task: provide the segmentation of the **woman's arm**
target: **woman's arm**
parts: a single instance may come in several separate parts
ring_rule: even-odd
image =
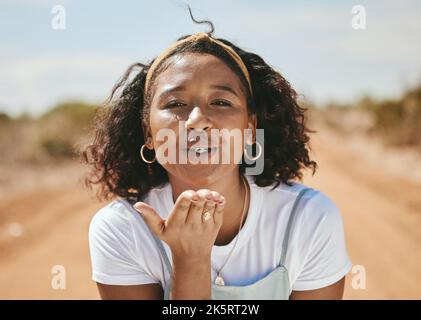
[[[138,202],[134,206],[143,216],[145,221],[158,238],[166,242],[171,250],[173,263],[172,284],[168,299],[173,300],[182,300],[187,299],[194,300],[202,299],[207,300],[211,298],[211,269],[210,264],[212,247],[222,223],[225,199],[216,192],[205,189],[201,189],[196,192],[192,190],[183,191],[177,199],[172,211],[167,219],[163,220],[153,208],[142,202]],[[202,222],[202,212],[211,212],[211,219]]]
[[[105,300],[109,299],[114,300],[122,299],[123,300],[163,300],[163,292],[162,287],[158,284],[132,285],[128,286],[108,285],[97,283],[98,288],[101,298]],[[338,300],[342,299],[345,281],[345,276],[341,280],[329,286],[320,289],[303,291],[292,291],[290,298],[292,300],[318,300],[323,299],[334,300]],[[195,295],[194,291],[194,290],[189,290],[193,296]],[[182,277],[179,279],[181,284]]]
[[[156,235],[170,246],[173,265],[172,270],[172,287],[169,293],[169,299],[179,300],[184,299],[211,299],[211,269],[210,262],[212,247],[222,223],[222,219],[225,201],[218,193],[207,190],[200,190],[196,192],[190,190],[182,193],[178,198],[172,211],[167,219],[163,220],[153,208],[144,203],[138,202],[135,208],[141,212],[145,221]],[[136,260],[137,259],[123,242],[130,240],[132,230],[126,219],[118,219],[119,216],[111,211],[103,211],[92,220],[89,230],[89,242],[93,268],[93,278],[97,284],[98,290],[102,299],[164,299],[164,289],[155,276],[150,275]],[[213,213],[213,218],[207,221],[202,221],[202,214],[205,210]],[[156,250],[154,247],[145,249]]]
[[[345,281],[345,276],[342,279],[335,283],[326,287],[314,290],[298,291],[292,291],[290,296],[290,300],[341,300],[343,296]]]
[[[190,299],[194,300],[201,299],[210,299],[211,293],[210,261],[204,261],[190,260],[183,258],[180,259],[175,257],[174,262],[172,281],[173,285],[168,299],[173,300]],[[121,285],[108,285],[96,283],[102,300],[162,300],[164,296],[163,290],[160,284],[131,285],[127,286]]]
[[[174,257],[173,262],[172,289],[169,298],[170,300],[193,299],[210,299],[211,293],[210,259],[202,261],[183,258]],[[102,300],[164,300],[164,293],[160,284],[128,285],[109,285],[97,283],[98,290]]]
[[[163,292],[162,287],[158,284],[131,285],[109,285],[97,283],[98,290],[102,300],[163,300]]]
[[[178,257],[174,256],[173,261],[174,268],[173,266],[172,288],[169,295],[169,300],[183,300],[187,299],[192,300],[211,300],[211,268],[210,255],[208,258],[197,260],[191,259],[187,259],[184,257]]]

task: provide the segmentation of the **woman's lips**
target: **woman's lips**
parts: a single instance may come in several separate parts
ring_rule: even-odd
[[[192,146],[192,147],[184,149],[183,151],[187,153],[192,152],[196,153],[196,155],[201,155],[205,154],[212,155],[217,151],[218,147],[202,147]]]

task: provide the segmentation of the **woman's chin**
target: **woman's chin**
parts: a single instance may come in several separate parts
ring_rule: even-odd
[[[222,166],[219,164],[214,164],[194,163],[188,163],[184,165],[183,164],[182,172],[183,170],[184,174],[193,175],[197,177],[197,175],[201,172],[205,173],[206,172],[210,173],[215,171],[216,170]]]
[[[206,184],[206,182],[213,179],[218,173],[223,175],[223,173],[229,169],[228,166],[231,167],[230,165],[212,164],[194,164],[188,163],[184,165],[179,165],[176,171],[179,176],[183,178],[183,180],[189,179],[195,184]]]

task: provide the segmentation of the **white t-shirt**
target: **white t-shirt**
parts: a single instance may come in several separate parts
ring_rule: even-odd
[[[170,276],[154,239],[140,214],[128,208],[128,204],[119,199],[113,201],[98,211],[92,219],[89,230],[89,241],[94,281],[105,284],[116,285],[135,285],[151,283],[159,283],[165,287]],[[323,193],[314,189],[304,193],[298,205],[284,264],[287,269],[292,290],[310,290],[324,287],[336,282],[349,272],[352,265],[348,255],[345,243],[342,217],[336,205]],[[294,201],[299,192],[307,186],[294,181],[292,187],[282,183],[271,192],[272,186],[260,187],[255,184],[252,177],[248,176],[251,194],[249,210],[245,223],[240,231],[236,247],[221,273],[227,285],[248,285],[264,277],[279,265],[283,238]],[[171,186],[168,182],[164,187],[152,189],[142,200],[151,205],[164,219],[168,216],[174,205]],[[222,246],[213,246],[211,258],[212,268],[212,281],[216,280],[216,270],[221,267],[235,242],[235,237],[229,244]],[[171,251],[168,245],[162,242],[171,262]]]

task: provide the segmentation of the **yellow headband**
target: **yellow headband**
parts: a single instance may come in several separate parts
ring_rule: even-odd
[[[218,40],[210,37],[207,33],[199,32],[179,41],[175,42],[157,57],[148,70],[145,82],[144,91],[146,95],[148,88],[150,80],[155,70],[161,61],[167,56],[178,46],[183,43],[191,41],[196,41],[200,39],[205,39],[212,42],[217,44],[223,48],[235,61],[242,71],[248,83],[249,89],[252,96],[253,94],[249,72],[239,55],[229,46]]]

